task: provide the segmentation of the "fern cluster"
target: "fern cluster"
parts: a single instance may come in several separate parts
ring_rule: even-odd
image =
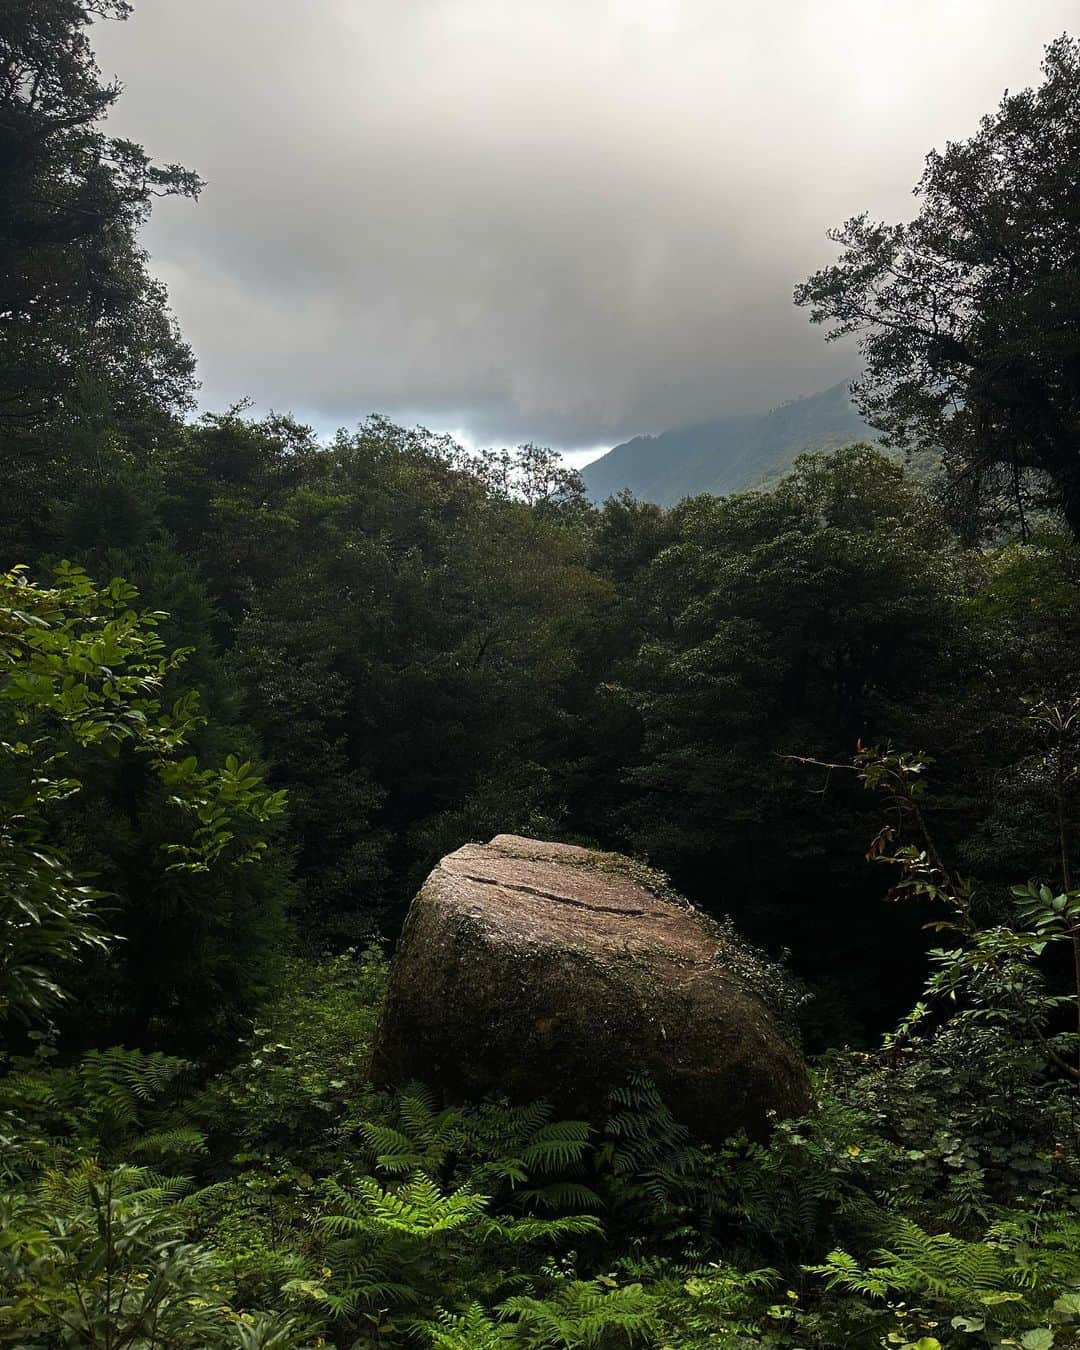
[[[888,1246],[871,1252],[866,1262],[838,1249],[811,1271],[824,1277],[828,1290],[840,1289],[868,1300],[881,1311],[878,1319],[885,1338],[911,1334],[913,1325],[934,1329],[944,1323],[968,1336],[981,1334],[995,1344],[1018,1344],[1030,1350],[1075,1343],[1074,1323],[1080,1311],[1080,1220],[1074,1214],[1059,1213],[999,1223],[988,1230],[982,1241],[969,1241],[946,1234],[929,1234],[911,1220],[900,1216],[891,1223]]]
[[[97,1051],[63,1064],[47,1044],[0,1079],[8,1174],[0,1247],[0,1345],[142,1345],[147,1327],[166,1328],[171,1346],[411,1350],[415,1347],[653,1350],[987,1349],[1064,1350],[1080,1341],[1080,1222],[1074,1219],[1079,1160],[1066,1095],[1021,1053],[988,1043],[980,1022],[962,1018],[909,1031],[877,1053],[832,1054],[819,1066],[813,1115],[777,1124],[767,1144],[738,1138],[712,1148],[693,1138],[646,1078],[630,1075],[596,1123],[559,1119],[547,1102],[444,1103],[420,1083],[389,1096],[373,1090],[362,1069],[383,986],[380,958],[368,955],[297,968],[296,989],[267,1011],[232,1064],[208,1078],[186,1061],[127,1050]],[[1004,1089],[987,1108],[972,1101],[972,1073]]]

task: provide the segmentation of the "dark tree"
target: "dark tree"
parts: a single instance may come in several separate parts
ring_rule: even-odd
[[[138,144],[105,135],[100,125],[121,92],[118,83],[103,83],[86,32],[95,19],[126,19],[130,7],[122,0],[3,0],[0,24],[0,430],[32,428],[61,415],[88,383],[104,390],[122,423],[184,407],[192,392],[194,361],[167,309],[164,288],[150,277],[136,235],[155,197],[176,194],[195,197],[201,185],[197,176],[177,165],[154,166]]]
[[[841,257],[795,290],[796,304],[809,306],[813,321],[832,323],[829,340],[857,332],[867,368],[854,390],[863,412],[895,445],[943,451],[952,501],[971,518],[993,492],[1010,496],[1024,533],[1024,495],[1041,479],[1075,535],[1080,536],[1080,43],[1065,35],[1046,48],[1041,87],[1005,95],[997,111],[985,117],[974,137],[931,153],[915,193],[922,199],[919,212],[910,223],[887,225],[859,215],[829,235],[844,248]]]

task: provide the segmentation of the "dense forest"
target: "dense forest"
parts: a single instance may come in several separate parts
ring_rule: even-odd
[[[832,334],[858,334],[866,366],[855,397],[885,442],[802,456],[769,490],[689,497],[666,509],[622,494],[595,506],[557,454],[537,446],[469,454],[449,437],[371,417],[328,443],[288,416],[254,417],[245,405],[196,416],[195,367],[138,234],[158,196],[198,197],[199,176],[109,135],[104,121],[121,90],[103,82],[90,45],[94,22],[127,17],[124,0],[6,0],[0,20],[0,1126],[0,1343],[23,1347],[744,1347],[1080,1346],[1080,829],[1080,44],[1065,36],[1047,47],[1041,86],[1007,96],[970,139],[929,156],[912,221],[890,227],[858,216],[833,234],[842,254],[795,295]],[[500,831],[618,851],[663,871],[680,893],[784,968],[785,1004],[813,1066],[814,1109],[761,1138],[702,1143],[632,1062],[603,1114],[563,1121],[545,1100],[445,1101],[423,1083],[377,1088],[368,1063],[394,944],[411,897],[439,857]]]

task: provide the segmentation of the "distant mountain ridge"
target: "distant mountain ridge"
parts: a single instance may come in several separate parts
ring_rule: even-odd
[[[582,474],[589,497],[597,503],[626,489],[641,499],[669,507],[684,497],[701,493],[725,494],[751,488],[783,472],[803,451],[830,450],[857,441],[877,441],[880,436],[863,421],[851,400],[846,381],[813,395],[791,401],[762,414],[722,417],[650,436],[641,436],[619,445],[584,468]]]

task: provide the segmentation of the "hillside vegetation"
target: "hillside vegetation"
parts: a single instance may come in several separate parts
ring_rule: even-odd
[[[669,507],[685,497],[706,493],[722,495],[754,488],[788,470],[799,453],[832,450],[851,443],[876,441],[878,435],[863,421],[852,401],[846,382],[814,395],[793,400],[763,414],[721,417],[650,436],[641,436],[619,445],[585,467],[581,474],[589,497],[597,504],[626,490],[643,500]]]

